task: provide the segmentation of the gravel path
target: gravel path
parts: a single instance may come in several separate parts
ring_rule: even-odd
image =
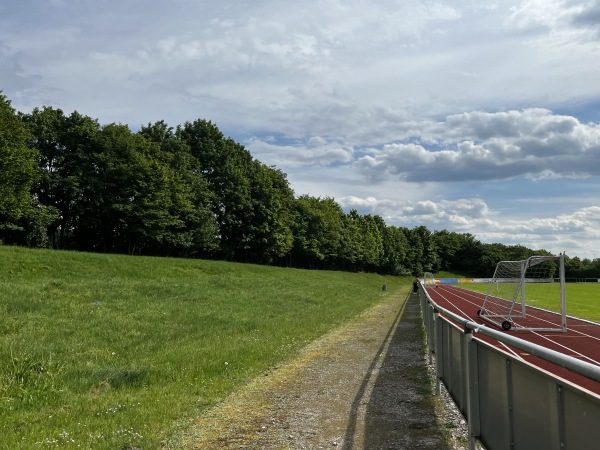
[[[224,449],[262,449],[266,450],[299,449],[437,449],[466,449],[464,422],[448,400],[433,394],[430,370],[424,358],[423,335],[417,295],[389,294],[382,303],[362,314],[354,321],[308,346],[297,359],[260,377],[199,418],[185,433],[178,444],[167,448]]]

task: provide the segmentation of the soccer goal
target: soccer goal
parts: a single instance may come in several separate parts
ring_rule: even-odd
[[[429,272],[425,272],[424,275],[423,283],[425,287],[430,286],[435,286],[435,278],[433,274]]]
[[[483,319],[499,326],[506,330],[513,328],[521,330],[548,331],[566,331],[566,307],[564,255],[557,256],[533,256],[525,260],[517,261],[502,261],[497,264],[493,277],[490,281],[484,301],[481,308],[477,314]],[[530,308],[553,311],[557,314],[547,315],[535,314]]]

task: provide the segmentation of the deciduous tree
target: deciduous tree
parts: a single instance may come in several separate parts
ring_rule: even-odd
[[[31,196],[30,192],[38,177],[35,162],[36,153],[34,149],[28,146],[30,135],[8,100],[0,90],[0,240],[7,243],[28,244],[35,246],[45,246],[46,236],[44,229],[48,221],[52,220],[54,213],[51,209],[39,204],[37,200]]]

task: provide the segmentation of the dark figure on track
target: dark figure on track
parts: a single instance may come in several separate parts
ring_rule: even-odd
[[[419,282],[418,278],[415,277],[414,281],[413,282],[413,293],[417,293],[418,291],[419,286]]]

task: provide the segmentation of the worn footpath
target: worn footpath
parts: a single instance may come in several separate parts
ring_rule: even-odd
[[[384,301],[361,315],[354,321],[308,346],[298,358],[263,375],[204,414],[179,438],[176,444],[170,443],[166,448],[217,449],[263,449],[267,450],[300,449],[463,449],[465,442],[456,438],[458,426],[439,397],[433,395],[433,388],[424,356],[423,336],[417,295],[390,294]]]

